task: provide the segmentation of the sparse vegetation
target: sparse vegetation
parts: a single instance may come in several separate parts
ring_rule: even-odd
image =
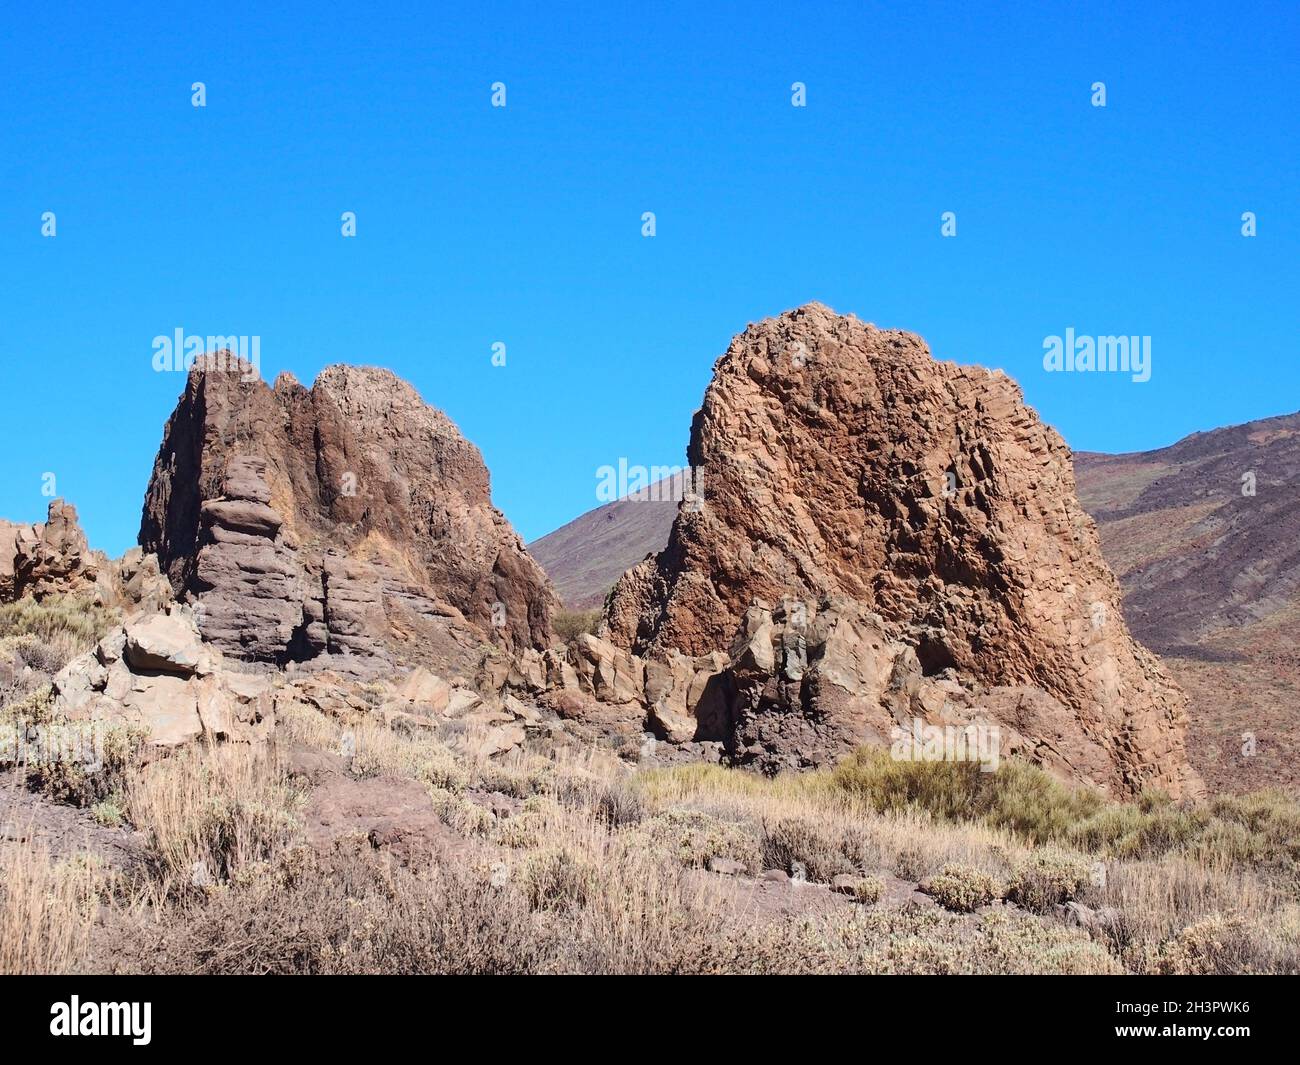
[[[969,913],[989,904],[1001,894],[1001,889],[994,879],[981,871],[956,863],[947,863],[939,873],[922,882],[922,890],[934,897],[943,907],[954,912]]]
[[[118,612],[72,596],[50,596],[38,602],[30,597],[11,603],[0,604],[0,640],[20,638],[7,646],[15,649],[25,646],[29,649],[22,654],[38,653],[39,666],[32,666],[52,675],[73,658],[91,649],[118,621]],[[18,641],[25,635],[39,642],[40,652],[32,652],[30,642],[25,645]]]
[[[1180,805],[1156,795],[1126,805],[1062,785],[1029,766],[1011,764],[992,775],[936,764],[894,762],[864,750],[834,770],[770,778],[702,763],[639,773],[598,752],[513,755],[503,763],[469,757],[435,729],[390,730],[375,713],[340,719],[300,705],[280,715],[279,740],[325,752],[361,787],[396,777],[417,781],[463,853],[395,859],[360,833],[323,847],[308,834],[303,794],[287,778],[275,749],[232,744],[183,750],[141,766],[124,757],[112,787],[99,787],[89,811],[97,824],[142,832],[144,865],[112,893],[83,869],[32,856],[2,896],[6,915],[40,911],[47,930],[57,910],[60,930],[15,942],[3,962],[13,970],[100,968],[153,972],[1089,972],[1283,972],[1300,970],[1300,912],[1295,883],[1296,806],[1277,793]],[[768,868],[802,871],[814,887],[768,886],[768,892],[819,891],[838,902],[824,913],[755,910],[732,894]],[[884,901],[890,876],[922,886],[940,905],[921,910]],[[840,873],[855,879],[837,895],[827,885]],[[1073,928],[1058,907],[1077,900]],[[96,912],[109,934],[92,941]],[[726,864],[739,878],[709,871]]]
[[[560,610],[553,617],[553,627],[558,637],[566,642],[582,634],[595,635],[597,628],[602,616],[602,611],[597,609],[582,611]]]

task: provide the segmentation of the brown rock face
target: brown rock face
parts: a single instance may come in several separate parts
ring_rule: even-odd
[[[17,599],[29,594],[40,600],[48,595],[84,591],[94,586],[102,557],[91,551],[80,525],[75,507],[58,498],[50,502],[46,523],[33,528],[32,535],[19,537],[13,564],[13,596]]]
[[[410,386],[385,369],[334,366],[323,370],[310,390],[283,374],[272,387],[235,369],[229,358],[198,361],[168,425],[146,496],[139,542],[157,555],[175,590],[196,603],[203,637],[227,654],[272,664],[320,659],[366,664],[394,659],[432,663],[440,669],[470,669],[488,642],[514,651],[547,641],[555,594],[502,514],[491,506],[488,475],[480,454],[443,414],[427,406]]]
[[[118,559],[110,559],[101,552],[90,549],[79,523],[76,508],[59,498],[50,502],[46,522],[30,525],[0,520],[0,604],[28,597],[39,600],[54,596],[71,596],[131,613],[138,609],[157,611],[171,600],[170,587],[160,574],[156,558],[134,547]]]
[[[1151,654],[1132,640],[1124,624],[1117,583],[1102,559],[1093,523],[1077,502],[1069,448],[1024,402],[1017,384],[1000,372],[934,361],[920,337],[880,329],[814,304],[747,328],[720,359],[691,432],[688,461],[702,473],[704,505],[679,510],[667,549],[628,572],[614,589],[605,619],[613,642],[660,660],[675,648],[691,656],[731,647],[755,603],[801,602],[810,619],[825,599],[837,600],[838,631],[852,633],[817,649],[848,663],[832,677],[859,702],[826,725],[812,680],[777,663],[783,640],[805,638],[788,626],[741,642],[773,662],[736,663],[752,694],[733,710],[734,745],[786,762],[781,729],[755,721],[754,708],[802,715],[796,762],[822,762],[853,743],[872,739],[877,707],[889,705],[893,718],[921,711],[889,694],[891,677],[906,648],[914,659],[916,679],[956,683],[981,695],[978,710],[1023,738],[1026,752],[1118,794],[1158,785],[1178,794],[1191,782],[1183,745],[1186,700]],[[940,718],[953,702],[930,693],[927,718]],[[1055,743],[1084,741],[1088,751],[1056,751]],[[867,621],[842,604],[859,604],[874,617]]]

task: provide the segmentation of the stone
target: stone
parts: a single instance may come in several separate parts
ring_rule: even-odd
[[[1132,638],[1124,624],[1118,584],[1102,558],[1094,524],[1077,501],[1070,449],[1024,402],[1019,387],[1002,372],[935,361],[920,337],[871,325],[812,304],[748,327],[719,360],[692,428],[687,457],[703,487],[703,503],[679,508],[667,548],[625,573],[610,594],[602,628],[617,647],[657,662],[731,648],[732,676],[742,692],[728,744],[744,758],[777,767],[826,764],[854,743],[890,741],[882,729],[918,690],[931,717],[953,699],[929,687],[946,677],[1027,757],[1051,760],[1051,770],[1124,798],[1151,787],[1190,797],[1202,788],[1185,757],[1186,699],[1156,658]],[[837,603],[819,632],[808,631],[814,610]],[[918,671],[899,669],[910,652]],[[785,721],[758,722],[763,712]]]
[[[452,694],[451,684],[422,667],[417,667],[397,686],[397,695],[406,701],[419,707],[425,712],[433,714],[446,713]]]
[[[191,615],[178,612],[168,614],[154,614],[129,622],[125,628],[124,652],[132,669],[136,671],[153,670],[185,676],[192,675],[197,670],[203,650],[198,631]]]

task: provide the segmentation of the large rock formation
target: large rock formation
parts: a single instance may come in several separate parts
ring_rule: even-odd
[[[473,670],[487,644],[516,651],[548,640],[555,593],[502,514],[491,505],[487,470],[478,451],[443,414],[425,405],[413,388],[385,369],[333,366],[323,371],[309,390],[284,373],[272,389],[228,355],[196,362],[164,435],[145,500],[140,543],[157,554],[176,592],[196,604],[203,637],[228,655],[265,663],[326,662],[344,668],[397,660],[428,663],[449,670]]]
[[[1019,387],[1003,373],[936,362],[920,337],[874,327],[813,304],[746,329],[720,359],[691,432],[688,459],[702,474],[704,505],[680,509],[667,548],[625,574],[612,593],[605,618],[612,641],[652,660],[731,648],[738,693],[724,737],[739,756],[774,764],[821,762],[915,713],[928,719],[989,720],[1021,738],[1024,753],[1118,794],[1158,785],[1178,794],[1195,785],[1184,755],[1185,699],[1153,655],[1132,640],[1121,615],[1119,589],[1100,554],[1095,527],[1076,499],[1069,448],[1023,401]],[[793,602],[800,624],[775,623],[771,611]],[[834,666],[804,671],[812,638],[815,658],[830,655]],[[813,637],[801,630],[825,614],[827,602],[835,607]]]

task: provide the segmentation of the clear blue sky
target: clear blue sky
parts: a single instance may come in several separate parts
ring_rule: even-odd
[[[151,462],[183,378],[151,369],[153,337],[173,332],[259,335],[265,377],[287,368],[306,383],[333,361],[382,364],[410,380],[484,451],[497,504],[530,540],[594,506],[597,466],[678,463],[714,360],[747,323],[814,299],[878,324],[920,332],[939,357],[1005,368],[1075,449],[1130,450],[1160,446],[1192,431],[1300,409],[1300,16],[1295,3],[1169,4],[748,4],[550,4],[379,5],[349,16],[326,4],[45,5],[6,9],[0,43],[0,307],[4,331],[0,516],[32,521],[43,517],[42,473],[78,506],[93,543],[116,553],[133,543]],[[1043,338],[1065,331],[1152,336],[1153,378],[1044,373]],[[340,237],[342,211],[357,212],[358,237]],[[1257,212],[1259,236],[1241,237],[1241,212]],[[940,237],[941,212],[957,212],[958,236]],[[506,82],[508,107],[490,107],[492,82]],[[1090,106],[1092,82],[1107,83],[1107,108]],[[657,213],[657,236],[641,237],[641,212]],[[790,106],[793,81],[807,83],[807,107]],[[191,107],[192,82],[207,84],[207,108]],[[41,237],[44,211],[56,212],[57,237]],[[490,365],[493,342],[507,344],[506,368]]]

